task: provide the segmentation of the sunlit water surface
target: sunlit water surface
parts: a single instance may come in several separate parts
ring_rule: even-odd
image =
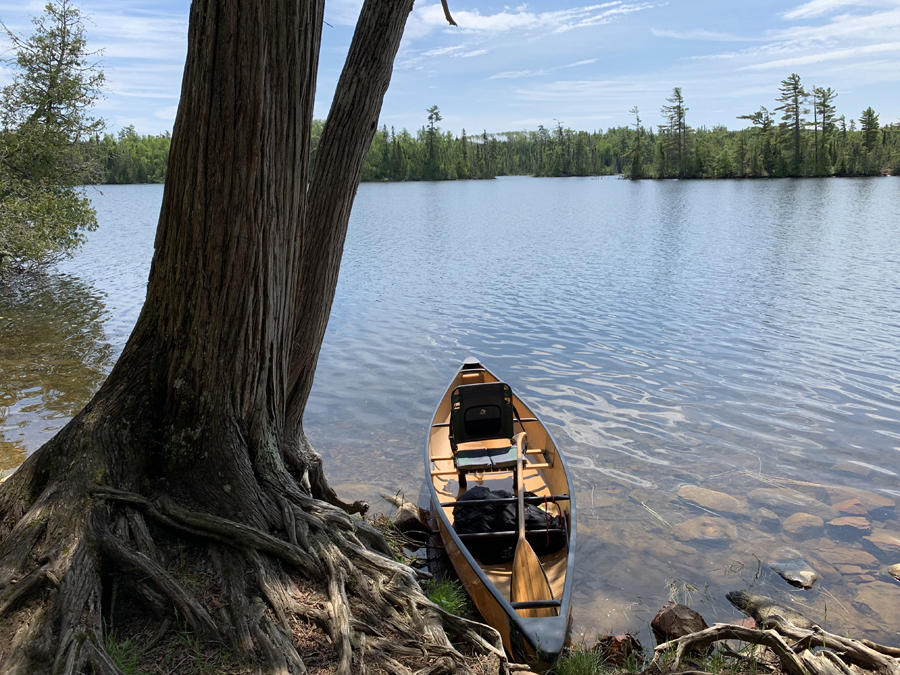
[[[787,601],[832,629],[900,644],[900,587],[884,571],[900,554],[833,527],[789,535],[780,524],[793,509],[766,512],[747,494],[758,488],[789,487],[830,504],[837,500],[824,486],[845,486],[900,500],[900,179],[679,182],[509,178],[496,181],[362,185],[355,204],[336,299],[305,421],[338,492],[387,510],[378,493],[401,491],[425,505],[423,447],[433,409],[462,358],[475,354],[543,415],[570,463],[579,512],[574,621],[576,633],[643,631],[661,604],[670,597],[691,603],[710,622],[739,616],[723,597],[728,590],[747,589]],[[162,187],[109,186],[91,193],[101,225],[78,255],[34,287],[0,291],[0,470],[14,466],[61,427],[95,391],[125,343],[143,299]],[[704,540],[686,538],[679,524],[709,514],[677,497],[684,484],[728,492],[747,505],[746,516],[731,516],[723,535]],[[772,552],[787,545],[797,550],[821,575],[813,591],[793,590],[764,565]],[[866,519],[881,534],[900,533],[896,507],[873,509]]]

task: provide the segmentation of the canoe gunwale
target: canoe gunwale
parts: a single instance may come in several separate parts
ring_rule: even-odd
[[[441,525],[440,530],[451,538],[453,545],[459,552],[508,619],[510,632],[509,641],[513,645],[513,628],[527,641],[534,652],[555,658],[563,647],[568,629],[574,573],[574,556],[576,545],[576,509],[570,476],[565,459],[550,431],[534,412],[533,421],[539,423],[552,442],[560,466],[540,467],[556,471],[562,470],[569,493],[566,497],[569,504],[566,567],[562,597],[558,599],[559,614],[554,617],[521,617],[507,598],[503,596],[468,549],[462,538],[457,534],[444,511],[447,506],[452,506],[456,501],[442,504],[435,488],[430,451],[432,428],[448,426],[444,423],[435,423],[441,404],[462,371],[473,372],[484,372],[500,381],[494,373],[480,363],[471,358],[466,360],[456,372],[438,402],[434,412],[425,445],[425,471],[433,510]],[[557,637],[549,644],[541,644],[541,634],[552,632]],[[502,635],[504,628],[494,626]],[[520,658],[525,655],[517,654]]]

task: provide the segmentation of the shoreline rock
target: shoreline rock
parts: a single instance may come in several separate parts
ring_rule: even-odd
[[[900,563],[888,567],[887,573],[899,582],[900,582]]]
[[[782,548],[771,555],[767,563],[771,569],[790,585],[798,588],[811,589],[818,579],[818,574],[810,563],[806,561],[798,551],[788,548]]]
[[[669,602],[662,607],[651,622],[650,626],[658,645],[705,629],[709,627],[701,615],[685,605]]]

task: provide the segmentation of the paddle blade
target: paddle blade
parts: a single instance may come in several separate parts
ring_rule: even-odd
[[[530,544],[522,537],[517,545],[513,562],[511,582],[511,602],[547,600],[553,600],[552,592],[538,558]],[[536,609],[523,609],[517,610],[520,616],[527,617],[551,617],[557,615],[557,610],[553,608],[538,608]]]

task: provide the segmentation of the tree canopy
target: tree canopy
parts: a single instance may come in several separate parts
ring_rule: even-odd
[[[14,73],[12,83],[3,88],[0,100],[0,272],[42,265],[70,252],[84,240],[83,232],[96,227],[95,213],[80,186],[103,179],[96,154],[86,141],[102,129],[103,121],[91,116],[90,110],[103,91],[104,75],[87,46],[80,10],[68,0],[46,4],[44,14],[33,18],[34,30],[29,36],[20,36],[2,25],[12,44],[13,55],[4,62]]]

